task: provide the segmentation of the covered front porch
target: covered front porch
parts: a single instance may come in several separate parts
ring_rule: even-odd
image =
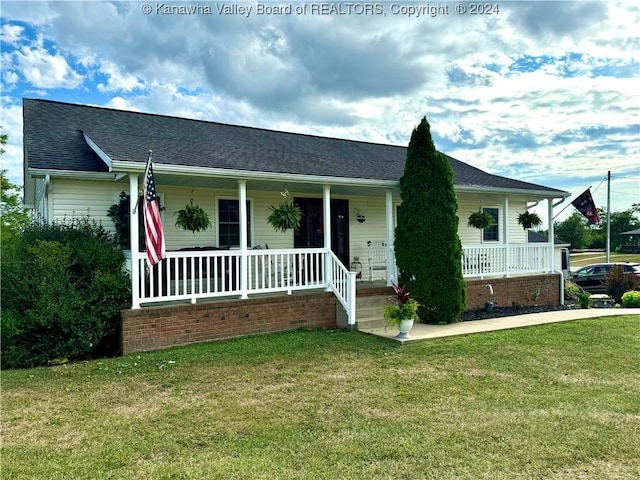
[[[133,290],[133,304],[137,307],[161,302],[182,301],[193,303],[206,299],[247,298],[251,296],[270,294],[290,294],[294,292],[319,289],[332,292],[345,310],[348,325],[356,325],[355,300],[357,284],[364,285],[370,283],[341,263],[332,251],[324,248],[306,249],[197,250],[193,251],[168,252],[165,260],[150,268],[145,254],[138,253],[134,261],[138,273]],[[548,244],[525,245],[485,246],[480,245],[463,247],[462,267],[464,277],[469,279],[480,278],[505,277],[522,274],[537,274],[551,271],[552,256]],[[393,263],[380,283],[389,285],[398,274]]]
[[[193,237],[193,246],[189,248],[190,233],[179,232],[164,218],[170,237],[166,259],[150,269],[143,251],[131,251],[132,309],[164,302],[184,302],[195,303],[205,300],[245,299],[263,295],[290,295],[295,292],[319,290],[333,293],[351,326],[356,324],[355,296],[357,282],[369,282],[371,262],[376,261],[376,279],[388,285],[398,277],[393,249],[394,230],[400,204],[397,182],[360,179],[356,185],[352,179],[283,177],[266,175],[258,180],[250,173],[234,172],[233,178],[226,172],[185,170],[155,164],[156,187],[168,210],[176,210],[188,197],[186,191],[202,203],[210,202],[213,217],[218,213],[214,207],[217,198],[235,198],[238,206],[237,245],[223,245],[219,238]],[[523,195],[506,192],[480,192],[457,190],[459,198],[460,236],[463,243],[462,268],[464,277],[468,279],[530,275],[554,271],[554,245],[550,243],[527,244],[522,228],[515,223],[516,208],[526,208],[527,202],[547,200],[550,219],[553,211],[553,198],[543,197],[541,193]],[[294,234],[275,234],[265,220],[269,203],[277,202],[284,186],[295,197],[316,199],[319,229],[315,233],[316,245],[304,247],[298,244]],[[486,241],[478,231],[467,227],[466,216],[484,202],[498,212],[499,229],[491,241]],[[139,173],[128,173],[130,198],[137,198],[140,186]],[[130,221],[130,245],[137,245],[140,234],[139,222]],[[368,244],[372,241],[385,247],[381,258],[373,259]],[[136,218],[135,202],[130,202],[130,218]],[[346,208],[338,212],[333,211],[336,199]],[[553,238],[553,224],[549,223],[549,238]],[[343,223],[335,223],[336,215]]]

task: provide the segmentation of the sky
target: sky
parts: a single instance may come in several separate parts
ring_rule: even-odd
[[[22,98],[38,98],[206,120],[262,128],[406,146],[413,128],[426,115],[437,149],[488,172],[568,191],[574,198],[590,186],[597,206],[607,206],[607,171],[611,171],[611,212],[621,212],[640,202],[640,3],[632,1],[438,2],[206,1],[1,1],[1,124],[10,139],[0,163],[13,183],[22,185]],[[574,212],[570,200],[553,210],[559,221]],[[538,211],[546,219],[546,205]]]

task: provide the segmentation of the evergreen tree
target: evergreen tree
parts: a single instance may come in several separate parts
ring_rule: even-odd
[[[447,158],[435,149],[427,119],[423,118],[421,122],[413,131],[408,148],[404,173],[400,180],[402,204],[395,233],[395,254],[400,273],[400,283],[412,283],[412,295],[421,305],[418,312],[422,323],[453,323],[464,310],[466,303],[466,287],[462,274],[462,248],[458,233],[457,201],[453,184],[453,172]]]
[[[572,249],[582,249],[587,247],[589,242],[589,229],[588,222],[582,214],[578,212],[574,212],[571,216],[561,222],[556,222],[554,225],[554,232],[556,237],[570,244]]]

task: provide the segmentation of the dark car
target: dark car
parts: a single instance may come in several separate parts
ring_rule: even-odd
[[[619,265],[623,266],[624,272],[630,274],[634,275],[640,280],[640,263],[602,263],[584,266],[570,275],[568,279],[581,287],[586,291],[590,293],[607,293],[605,286],[602,283],[606,275],[614,265]]]

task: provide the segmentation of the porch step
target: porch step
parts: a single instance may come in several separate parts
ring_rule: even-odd
[[[376,295],[358,296],[356,299],[356,325],[359,330],[365,329],[380,328],[386,326],[383,314],[384,305],[385,306],[389,305],[388,294],[380,295]]]

